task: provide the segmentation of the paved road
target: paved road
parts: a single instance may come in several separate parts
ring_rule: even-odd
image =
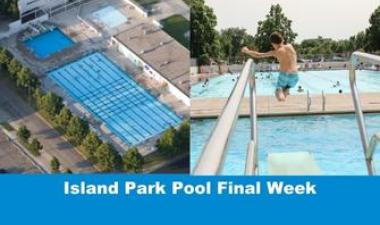
[[[0,130],[0,169],[4,169],[8,173],[41,173],[41,170],[33,164],[33,162],[18,149],[15,145],[10,142],[9,142],[4,133]]]
[[[33,137],[38,138],[44,147],[44,151],[53,156],[57,157],[63,167],[68,168],[74,172],[79,173],[84,173],[95,172],[95,170],[91,163],[80,155],[71,144],[64,140],[58,132],[49,126],[50,125],[46,122],[10,88],[7,86],[7,82],[3,80],[0,80],[0,119],[5,120],[13,126],[18,127],[25,124],[31,132]]]

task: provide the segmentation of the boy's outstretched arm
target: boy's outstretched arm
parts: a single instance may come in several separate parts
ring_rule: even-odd
[[[275,57],[275,55],[274,51],[270,51],[265,53],[261,53],[256,51],[251,50],[247,47],[243,47],[241,51],[241,52],[250,56],[254,58],[260,58]]]

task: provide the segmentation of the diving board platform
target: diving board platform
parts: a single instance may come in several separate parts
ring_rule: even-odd
[[[316,163],[311,153],[307,152],[290,152],[286,153],[272,153],[268,154],[268,175],[320,175],[321,173],[320,169]]]

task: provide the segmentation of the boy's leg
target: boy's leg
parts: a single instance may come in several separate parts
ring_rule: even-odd
[[[283,91],[283,92],[286,98],[289,94],[290,96],[290,89],[289,88],[285,88]]]
[[[282,88],[277,88],[276,91],[276,96],[277,100],[281,102],[284,101],[285,101],[286,97]]]
[[[287,84],[287,79],[286,75],[280,72],[279,75],[277,82],[276,89],[276,90],[275,94],[278,101],[285,101],[286,97],[284,93],[284,89],[286,88]]]

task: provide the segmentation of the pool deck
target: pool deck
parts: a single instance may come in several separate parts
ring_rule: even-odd
[[[306,95],[299,95],[289,96],[286,102],[278,102],[274,96],[257,96],[257,110],[258,116],[279,116],[302,115],[325,114],[354,113],[354,108],[351,94],[328,94],[326,97],[326,103],[325,110],[322,109],[322,95],[311,96],[311,102],[310,111],[307,111],[307,100]],[[208,98],[204,99],[192,99],[191,104],[191,118],[196,119],[211,118],[215,118],[219,116],[226,102],[226,98]],[[363,112],[380,112],[380,93],[361,93],[360,95]],[[240,108],[240,116],[249,116],[249,98],[247,97],[243,99]]]

